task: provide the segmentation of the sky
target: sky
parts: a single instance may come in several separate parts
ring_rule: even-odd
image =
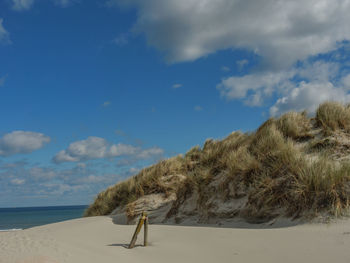
[[[183,154],[193,146],[202,145],[207,138],[222,139],[233,131],[252,132],[264,121],[290,111],[307,111],[311,116],[319,104],[327,100],[350,103],[350,0],[344,0],[82,0],[1,0],[0,8],[0,207],[13,207],[90,204],[98,192],[136,173],[144,167],[177,154]]]

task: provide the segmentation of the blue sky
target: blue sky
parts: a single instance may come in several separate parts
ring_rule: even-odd
[[[346,103],[350,101],[349,18],[350,4],[344,0],[272,1],[232,0],[149,0],[5,0],[0,2],[0,107],[1,117],[0,140],[0,207],[81,204],[90,203],[98,192],[122,179],[134,174],[140,169],[161,159],[183,153],[195,145],[200,145],[208,138],[223,138],[234,130],[252,131],[268,118],[292,110],[307,110],[311,116],[319,103],[328,100],[336,100]]]

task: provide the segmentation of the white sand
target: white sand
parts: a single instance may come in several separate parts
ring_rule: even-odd
[[[152,263],[163,262],[209,262],[213,263],[230,262],[250,262],[269,263],[304,262],[308,263],[315,262],[320,263],[325,262],[350,263],[350,220],[327,225],[304,225],[281,228],[266,229],[198,227],[151,225],[149,231],[150,247],[139,246],[130,250],[124,247],[131,239],[135,226],[114,225],[109,217],[94,217],[68,221],[15,232],[0,232],[0,263],[65,263],[89,263],[148,262]],[[143,244],[143,232],[141,232],[137,244]]]

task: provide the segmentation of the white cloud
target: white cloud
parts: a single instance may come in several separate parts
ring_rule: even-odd
[[[262,106],[268,97],[277,96],[275,105],[271,109],[271,114],[277,114],[294,105],[298,109],[302,107],[313,111],[315,103],[325,100],[338,99],[347,100],[347,94],[346,90],[350,90],[350,78],[342,78],[343,73],[337,63],[327,63],[320,61],[309,63],[310,58],[315,59],[318,55],[332,52],[344,46],[345,42],[350,40],[350,0],[283,0],[279,1],[271,0],[263,0],[259,1],[251,0],[171,0],[167,1],[159,0],[109,0],[107,4],[122,7],[133,7],[137,9],[137,19],[133,28],[134,32],[145,34],[148,44],[164,53],[166,60],[172,63],[195,60],[221,50],[229,49],[250,51],[261,58],[260,63],[253,73],[242,76],[233,76],[223,79],[217,86],[221,96],[229,100],[236,99],[243,100],[246,105],[255,106]],[[243,59],[236,62],[239,69],[243,69],[250,61]],[[320,93],[319,99],[310,97],[317,89]],[[296,103],[297,99],[305,103]],[[228,72],[228,67],[222,70]],[[339,77],[343,83],[338,83]]]
[[[164,152],[163,149],[156,147],[152,147],[154,148],[144,149],[146,150],[141,150],[137,153],[135,157],[138,159],[148,159],[159,156],[163,155]]]
[[[125,156],[131,156],[132,158],[143,159],[147,159],[157,155],[163,154],[163,150],[157,147],[148,149],[144,149],[130,145],[124,144],[111,144],[104,139],[99,137],[89,137],[85,140],[77,141],[70,144],[68,148],[59,152],[53,159],[54,163],[71,162],[77,162],[87,160],[105,158]]]
[[[292,110],[297,111],[307,110],[310,113],[314,113],[320,103],[330,100],[331,101],[350,102],[350,95],[341,87],[335,87],[332,83],[328,82],[313,82],[309,83],[301,82],[299,86],[292,89],[287,95],[283,97],[278,99],[274,106],[270,107],[270,113],[273,117]]]
[[[108,143],[105,139],[97,137],[88,137],[87,139],[71,143],[67,149],[60,151],[54,158],[55,163],[66,162],[75,162],[83,160],[102,158],[106,157],[106,155],[108,148]]]
[[[116,156],[129,155],[133,155],[137,153],[138,152],[138,148],[130,145],[123,144],[119,144],[115,145],[115,144],[111,146],[109,150],[108,156]]]
[[[347,90],[350,90],[350,74],[346,75],[345,77],[343,77],[341,81],[344,86]]]
[[[172,88],[175,89],[177,89],[183,87],[183,85],[178,83],[177,84],[173,84]]]
[[[29,153],[41,148],[46,144],[50,142],[50,137],[47,136],[41,133],[26,131],[15,131],[5,134],[0,140],[0,156],[7,156],[16,154],[20,154]]]
[[[327,62],[319,60],[312,62],[307,61],[300,63],[300,65],[289,70],[279,71],[256,72],[242,76],[233,76],[228,78],[224,78],[216,87],[220,92],[221,96],[229,100],[238,99],[243,100],[246,105],[253,106],[261,106],[266,100],[274,95],[278,96],[276,103],[270,108],[270,115],[278,115],[289,110],[307,110],[312,114],[320,102],[321,103],[328,100],[335,100],[345,102],[349,102],[349,96],[347,93],[350,88],[350,75],[346,75],[339,79],[337,78],[344,73],[340,70],[340,64],[333,62]]]
[[[4,28],[3,24],[3,20],[4,19],[0,18],[0,43],[10,43],[9,34],[5,28]],[[3,76],[2,80],[4,78]]]
[[[13,3],[12,8],[17,11],[21,11],[28,10],[31,8],[34,3],[34,0],[12,0]]]
[[[265,72],[261,71],[243,76],[234,76],[222,79],[222,80],[217,86],[221,96],[229,100],[236,99],[243,99],[246,104],[252,106],[258,106],[262,104],[265,98],[270,97],[274,92],[283,93],[287,93],[296,86],[295,82],[293,78],[297,77],[302,80],[309,82],[325,83],[334,78],[339,74],[339,63],[327,62],[320,60],[312,63],[306,61],[301,64],[300,67],[282,71],[269,71]],[[345,78],[344,81],[348,81]]]
[[[234,77],[225,78],[217,85],[217,89],[220,91],[220,95],[225,98],[230,100],[235,99],[244,99],[245,103],[251,106],[257,106],[261,105],[263,100],[266,96],[270,96],[275,90],[282,89],[287,89],[292,85],[288,80],[296,74],[292,71],[288,72],[280,71],[282,72],[262,72],[254,74],[251,74],[239,77],[234,76]]]
[[[303,63],[300,68],[298,68],[295,72],[295,74],[297,74],[299,78],[303,78],[308,80],[309,81],[327,82],[331,79],[335,78],[339,73],[340,64],[333,62],[327,62],[320,60],[319,60],[312,63],[306,62]]]
[[[137,7],[137,20],[134,26],[134,31],[144,33],[149,44],[164,52],[168,61],[172,62],[191,61],[223,49],[246,49],[254,52],[263,58],[264,64],[274,68],[287,68],[299,60],[303,60],[308,57],[334,50],[339,42],[350,38],[350,0],[285,0],[281,1],[269,0],[215,0],[151,0],[147,1],[137,0],[109,0],[108,5]]]

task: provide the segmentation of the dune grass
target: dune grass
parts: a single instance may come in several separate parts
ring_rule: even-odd
[[[350,131],[350,109],[342,104],[337,102],[327,102],[322,104],[318,107],[318,108],[316,112],[316,119],[319,125],[325,129],[326,130],[335,131],[341,129],[346,131]]]
[[[183,173],[182,157],[175,157],[168,160],[162,161],[150,167],[141,170],[137,175],[108,188],[104,191],[98,194],[93,204],[86,210],[84,215],[87,216],[106,215],[112,212],[117,207],[124,207],[142,196],[154,193],[162,193],[166,195],[176,190],[177,188],[177,183],[173,181],[172,183],[168,184],[163,180],[164,176],[176,173]]]
[[[306,151],[296,145],[306,140],[313,141],[312,129],[316,129],[305,113],[290,112],[277,119],[270,119],[263,124],[253,133],[234,132],[222,140],[208,139],[202,147],[196,146],[189,150],[184,156],[180,155],[160,162],[142,170],[139,174],[113,186],[98,195],[95,201],[86,211],[85,216],[108,214],[117,207],[124,207],[144,195],[155,193],[176,193],[176,200],[168,214],[169,217],[176,215],[180,210],[183,203],[194,193],[198,194],[196,212],[201,216],[210,216],[210,199],[214,196],[220,197],[223,202],[232,202],[236,199],[247,198],[245,206],[236,214],[249,220],[269,219],[279,215],[294,217],[316,215],[322,213],[336,216],[345,214],[349,211],[350,185],[350,163],[346,161],[337,161],[320,154],[316,159],[310,159]],[[350,113],[347,107],[338,103],[328,102],[320,105],[317,110],[315,119],[317,125],[327,131],[336,131],[347,132],[350,127]],[[185,180],[166,183],[161,179],[169,175],[185,175]],[[326,136],[320,140],[327,140]]]
[[[278,129],[282,132],[284,136],[295,140],[302,139],[306,139],[312,137],[310,133],[311,129],[311,124],[306,112],[299,113],[295,112],[290,112],[281,116],[276,122]]]

